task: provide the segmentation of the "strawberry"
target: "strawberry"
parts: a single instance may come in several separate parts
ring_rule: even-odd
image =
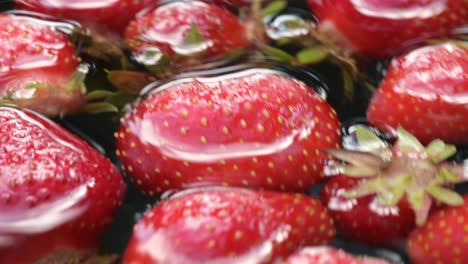
[[[116,135],[117,154],[127,175],[146,193],[153,196],[165,191],[201,185],[219,185],[294,191],[304,191],[319,180],[327,155],[320,150],[339,147],[340,143],[340,124],[335,112],[319,95],[303,83],[276,71],[253,69],[212,78],[188,78],[175,81],[158,89],[136,105],[132,111],[125,116]]]
[[[83,82],[87,69],[81,65],[74,46],[65,35],[41,21],[29,17],[6,14],[0,14],[0,99],[11,101],[24,107],[32,109],[48,116],[62,115],[77,112],[85,102],[84,90],[85,90]]]
[[[140,63],[144,65],[152,72],[159,72],[164,65],[171,61],[176,60],[176,64],[187,63],[199,63],[200,59],[212,59],[219,56],[223,56],[249,45],[245,28],[234,14],[213,4],[206,3],[199,1],[191,1],[187,2],[176,2],[160,6],[145,15],[138,17],[130,23],[125,32],[125,39],[132,51],[133,57]]]
[[[364,54],[377,58],[388,57],[398,54],[409,47],[420,44],[426,39],[447,36],[459,32],[468,22],[468,2],[464,0],[431,1],[421,0],[388,0],[384,1],[370,0],[359,1],[351,0],[307,0],[309,7],[319,19],[318,31],[330,40]]]
[[[455,146],[444,144],[441,140],[432,141],[425,149],[417,139],[402,128],[398,128],[396,144],[391,147],[366,128],[358,127],[356,131],[357,140],[361,145],[373,147],[367,152],[340,150],[330,150],[331,155],[349,164],[336,164],[326,169],[330,172],[344,174],[329,181],[323,191],[323,199],[336,223],[337,229],[345,237],[373,245],[388,246],[407,236],[414,226],[424,224],[430,211],[434,209],[435,202],[459,206],[462,202],[462,198],[448,187],[455,183],[466,181],[466,177],[463,166],[443,162],[456,152]]]
[[[346,264],[389,264],[389,262],[382,260],[374,258],[364,257],[357,257],[350,254],[342,250],[336,249],[329,247],[307,247],[302,249],[298,252],[288,258],[284,263],[285,264]]]
[[[436,212],[430,216],[426,224],[414,230],[409,237],[407,245],[407,252],[411,259],[413,264],[426,264],[449,263],[468,263],[468,249],[467,245],[468,237],[468,230],[466,222],[468,218],[468,195],[464,195],[464,205],[456,207],[447,207]]]
[[[123,0],[101,1],[79,1],[57,0],[15,0],[16,5],[16,9],[36,12],[50,15],[64,19],[75,20],[86,25],[104,27],[118,34],[122,33],[125,28],[131,19],[133,19],[138,12],[146,8],[150,8],[160,2],[159,0]]]
[[[382,206],[375,195],[371,195],[358,198],[350,198],[342,197],[341,194],[358,186],[363,181],[361,180],[342,175],[335,177],[326,184],[322,194],[322,200],[327,206],[331,215],[335,220],[336,226],[341,236],[371,245],[380,246],[389,246],[394,242],[406,237],[412,230],[415,226],[415,220],[413,211],[407,200],[403,199],[395,205],[389,206]]]
[[[322,204],[316,199],[296,194],[287,194],[229,188],[213,188],[204,190],[189,191],[163,202],[148,212],[136,226],[123,258],[123,264],[204,263],[278,263],[302,245],[321,245],[331,242],[335,233],[332,221]]]
[[[0,107],[0,198],[0,263],[77,263],[82,257],[93,253],[103,232],[111,224],[115,212],[122,199],[125,186],[117,169],[111,162],[86,143],[58,125],[32,112],[8,107]]]
[[[427,143],[437,138],[455,144],[468,143],[466,135],[468,131],[468,111],[465,98],[468,88],[468,46],[461,42],[449,42],[420,48],[395,59],[390,66],[387,74],[372,98],[367,113],[368,120],[374,126],[388,132],[400,125],[404,127],[421,141]]]

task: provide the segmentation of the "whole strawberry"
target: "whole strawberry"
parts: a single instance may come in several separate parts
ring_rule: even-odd
[[[402,128],[397,129],[397,143],[391,148],[368,130],[360,126],[356,132],[359,144],[376,147],[371,151],[367,152],[340,150],[330,150],[331,155],[349,164],[336,164],[327,170],[343,174],[334,178],[326,184],[322,194],[323,199],[335,221],[339,233],[347,238],[373,245],[388,246],[406,237],[416,225],[423,225],[429,214],[435,207],[436,203],[442,203],[452,205],[462,205],[462,198],[457,193],[450,189],[451,185],[466,180],[463,166],[443,162],[456,152],[454,145],[448,145],[439,140],[432,141],[425,149],[415,138]]]
[[[303,195],[255,191],[243,189],[215,188],[211,189],[190,191],[185,194],[178,195],[163,202],[148,212],[136,226],[123,259],[123,264],[208,263],[277,263],[295,251],[299,247],[309,245],[320,245],[328,243],[333,239],[335,233],[332,221],[325,209],[318,200]]]
[[[33,263],[78,263],[85,258],[96,253],[98,242],[105,229],[109,226],[122,199],[125,187],[119,172],[111,162],[85,142],[54,123],[32,112],[6,107],[0,107],[0,255],[0,263],[28,264]]]
[[[150,8],[159,3],[159,0],[123,0],[101,1],[87,1],[49,0],[15,0],[16,5],[16,9],[36,12],[51,15],[59,18],[77,21],[93,27],[104,27],[118,34],[122,33],[129,22],[138,12],[146,8]]]
[[[157,195],[165,191],[203,185],[220,185],[292,191],[304,191],[319,180],[322,174],[322,167],[328,156],[322,150],[340,147],[340,124],[335,112],[317,93],[303,83],[276,71],[253,69],[213,78],[190,78],[178,80],[157,89],[136,105],[132,111],[125,116],[116,135],[117,154],[127,175],[148,195]]]
[[[409,0],[405,1],[397,0],[376,1],[372,0],[357,1],[353,0],[307,0],[309,7],[318,18],[318,31],[330,40],[358,52],[374,57],[388,57],[398,54],[409,47],[420,44],[430,38],[436,38],[455,34],[463,28],[468,22],[467,18],[468,2],[463,0],[428,1],[422,0]]]
[[[63,115],[76,112],[81,109],[85,102],[85,89],[83,81],[87,71],[86,67],[80,65],[80,61],[76,54],[75,47],[65,35],[41,21],[27,17],[8,14],[0,14],[0,99],[10,101],[23,107],[32,109],[48,116]]]
[[[466,219],[468,219],[468,196],[464,195],[464,205],[456,207],[448,207],[440,210],[431,215],[426,224],[414,230],[410,235],[407,246],[407,252],[414,264],[460,263],[468,263],[467,228]]]
[[[216,57],[228,55],[238,49],[245,48],[249,44],[244,26],[234,14],[213,4],[206,3],[199,1],[192,1],[184,2],[180,1],[160,6],[145,15],[138,17],[130,23],[125,32],[125,39],[132,51],[133,57],[140,63],[144,65],[152,72],[159,72],[169,61],[177,63],[172,65],[188,64],[199,64],[204,60],[210,60]]]
[[[285,260],[284,264],[345,264],[389,264],[389,262],[382,260],[374,258],[364,257],[357,257],[350,254],[342,250],[336,249],[329,247],[307,247],[302,249]]]
[[[370,123],[374,126],[386,131],[391,131],[401,125],[420,140],[425,143],[438,138],[450,143],[459,144],[468,143],[466,135],[468,131],[468,109],[465,96],[468,91],[468,46],[462,42],[451,42],[443,44],[423,47],[395,59],[389,68],[386,76],[373,96],[368,109],[367,116]]]
[[[375,246],[387,246],[391,245],[397,241],[405,238],[412,231],[415,226],[415,219],[413,211],[406,199],[403,199],[395,205],[382,205],[374,194],[359,198],[348,198],[340,196],[345,192],[357,187],[362,180],[341,175],[333,178],[326,184],[322,194],[323,202],[327,205],[331,215],[335,220],[337,229],[342,237]]]

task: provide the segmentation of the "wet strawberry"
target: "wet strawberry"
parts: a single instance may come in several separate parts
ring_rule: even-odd
[[[401,200],[396,205],[386,206],[380,203],[375,195],[370,195],[359,198],[347,198],[340,196],[345,192],[357,187],[362,180],[356,179],[342,175],[335,177],[326,184],[322,194],[323,201],[328,208],[330,213],[335,220],[337,229],[341,236],[353,240],[362,242],[370,245],[387,246],[394,244],[395,242],[405,238],[412,231],[415,226],[415,221],[414,214],[410,205],[405,199]]]
[[[122,199],[125,186],[119,173],[112,163],[82,140],[50,121],[32,112],[6,107],[0,107],[0,259],[0,263],[15,263],[19,264],[40,263],[78,263],[83,258],[94,253],[101,236],[112,221],[115,212]]]
[[[335,112],[318,94],[301,82],[274,71],[255,69],[213,78],[182,79],[160,88],[148,96],[136,105],[133,111],[126,115],[116,136],[117,153],[128,176],[147,194],[156,195],[164,191],[200,185],[223,185],[293,191],[304,191],[319,180],[327,155],[321,150],[340,147],[340,125]]]
[[[468,24],[468,2],[463,0],[438,0],[434,1],[416,0],[403,1],[399,0],[387,0],[383,1],[371,0],[358,1],[350,0],[307,0],[308,4],[311,10],[317,15],[319,20],[318,29],[326,37],[358,52],[375,57],[388,57],[398,54],[407,48],[420,43],[430,38],[441,37],[456,33]]]
[[[372,151],[364,152],[341,150],[330,150],[331,155],[349,164],[338,164],[326,169],[346,175],[332,179],[326,186],[323,193],[324,200],[332,215],[340,232],[346,237],[373,245],[390,245],[402,238],[406,237],[415,225],[423,225],[431,211],[436,209],[436,204],[461,205],[463,201],[462,197],[450,188],[453,184],[466,181],[466,175],[464,166],[443,162],[457,151],[453,145],[448,145],[439,140],[434,140],[425,149],[417,139],[402,128],[397,129],[397,141],[391,148],[368,130],[360,126],[356,132],[358,140],[361,144],[375,147]]]
[[[448,207],[438,211],[431,215],[426,224],[414,230],[410,236],[408,242],[407,251],[411,259],[413,264],[460,263],[468,263],[468,248],[467,244],[468,238],[468,231],[466,219],[468,219],[468,196],[464,195],[464,205],[456,207]]]
[[[123,264],[206,263],[277,263],[295,251],[299,247],[309,245],[321,245],[329,243],[333,238],[335,233],[332,221],[325,209],[317,199],[295,194],[285,194],[270,192],[263,192],[240,189],[215,188],[205,190],[188,192],[165,201],[147,213],[141,221],[137,224],[123,259]]]
[[[342,250],[326,247],[306,247],[293,255],[287,259],[284,264],[345,264],[389,264],[389,262],[382,260],[373,258],[363,257],[357,257],[350,254]]]
[[[0,13],[0,99],[11,101],[21,106],[32,109],[48,116],[62,115],[77,112],[85,102],[83,81],[87,71],[86,67],[80,66],[80,61],[76,54],[75,47],[64,34],[38,20],[26,17]]]
[[[466,94],[468,90],[468,46],[461,42],[453,42],[419,48],[405,55],[396,58],[390,66],[386,76],[373,96],[368,109],[367,116],[371,124],[385,131],[389,132],[400,125],[416,136],[420,140],[425,143],[438,138],[450,143],[459,144],[468,143],[466,135],[468,131],[468,109],[466,105]]]
[[[133,53],[134,58],[139,62],[147,67],[150,71],[157,72],[166,64],[168,60],[177,61],[177,64],[184,63],[200,63],[201,59],[212,59],[216,57],[226,55],[234,50],[248,46],[247,34],[243,25],[236,16],[228,11],[217,6],[199,1],[190,1],[188,2],[176,2],[161,6],[150,12],[132,21],[126,29],[125,38]]]
[[[120,34],[135,15],[140,11],[146,8],[150,8],[157,4],[160,0],[114,0],[98,1],[82,0],[78,1],[56,0],[15,0],[17,9],[31,11],[46,14],[65,19],[74,20],[89,25],[101,27],[105,27],[114,32]]]

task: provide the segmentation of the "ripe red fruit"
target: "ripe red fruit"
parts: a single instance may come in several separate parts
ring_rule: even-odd
[[[462,42],[453,42],[420,48],[395,59],[389,68],[385,78],[371,100],[367,115],[368,119],[373,126],[386,131],[402,126],[424,143],[427,143],[437,138],[450,143],[459,144],[468,143],[466,135],[468,131],[468,109],[466,105],[466,94],[468,90],[468,47]]]
[[[104,27],[116,33],[120,34],[137,13],[145,8],[153,7],[160,0],[128,0],[82,1],[54,0],[16,0],[16,9],[25,10],[46,14],[64,19],[73,20],[92,26]]]
[[[122,199],[125,187],[117,168],[107,159],[82,140],[50,121],[32,112],[6,107],[0,107],[0,263],[77,263],[76,260],[94,253],[100,238],[104,231],[111,223],[115,212]]]
[[[135,228],[123,260],[123,264],[208,263],[276,263],[289,255],[301,246],[312,245],[321,245],[331,242],[335,233],[332,220],[319,200],[297,194],[288,194],[254,191],[243,189],[215,188],[213,189],[191,191],[163,202],[148,212]]]
[[[467,248],[468,234],[467,222],[468,216],[468,196],[464,195],[464,205],[456,207],[447,207],[438,211],[431,215],[426,224],[414,230],[410,235],[407,246],[407,252],[414,264],[460,263],[468,263],[468,248]]]
[[[335,112],[318,94],[301,82],[274,71],[257,69],[211,78],[191,78],[179,80],[160,88],[138,103],[132,111],[123,119],[116,137],[117,153],[128,176],[148,195],[157,195],[164,191],[202,185],[219,185],[294,191],[304,191],[319,180],[322,174],[323,164],[329,157],[321,150],[340,147],[340,124]]]
[[[80,61],[76,54],[75,47],[65,35],[53,28],[46,25],[44,21],[40,21],[27,17],[8,14],[0,14],[0,99],[11,101],[23,107],[29,108],[49,116],[62,115],[77,112],[85,102],[83,80],[87,70],[80,66]]]
[[[435,1],[415,0],[404,1],[398,0],[387,0],[383,1],[371,0],[307,0],[309,7],[319,19],[318,30],[333,39],[358,52],[375,57],[388,57],[398,54],[407,48],[423,42],[428,39],[446,36],[456,33],[468,24],[468,2],[463,0],[439,0]]]
[[[424,224],[431,210],[434,210],[436,202],[452,205],[459,205],[463,203],[462,197],[449,188],[453,184],[466,181],[465,168],[459,165],[443,162],[457,151],[453,145],[448,145],[439,140],[433,141],[425,148],[410,134],[400,127],[397,131],[397,140],[395,145],[391,148],[368,129],[359,126],[356,131],[356,136],[360,145],[366,147],[373,146],[373,150],[369,152],[362,152],[343,150],[333,150],[329,151],[332,155],[348,164],[338,164],[326,170],[339,172],[347,176],[338,176],[327,183],[323,192],[323,198],[335,221],[338,230],[346,237],[370,244],[387,246],[408,235],[414,226]]]
[[[284,264],[349,264],[389,264],[389,262],[382,260],[374,258],[366,257],[357,257],[350,254],[342,250],[332,248],[328,247],[306,247],[288,258]]]
[[[359,198],[347,198],[340,196],[344,192],[356,188],[361,180],[345,176],[337,176],[328,182],[322,192],[322,198],[335,222],[338,231],[340,235],[346,238],[377,246],[387,246],[391,245],[397,241],[405,238],[412,231],[415,226],[415,218],[411,207],[405,198],[399,201],[397,205],[387,206],[380,204],[376,195],[370,195]]]
[[[181,63],[194,63],[193,60],[208,59],[225,55],[239,48],[245,48],[249,44],[244,26],[234,14],[213,4],[206,3],[199,1],[191,1],[187,2],[176,2],[160,6],[154,10],[132,21],[127,28],[125,34],[125,39],[132,51],[134,58],[153,72],[157,72],[169,59]]]

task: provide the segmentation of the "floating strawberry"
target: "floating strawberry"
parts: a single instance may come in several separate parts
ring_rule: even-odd
[[[127,174],[148,195],[157,195],[165,191],[200,185],[223,185],[293,191],[304,191],[319,180],[327,155],[322,150],[340,147],[340,124],[335,112],[317,93],[303,83],[276,71],[264,69],[252,69],[213,78],[190,78],[178,80],[161,87],[137,104],[132,112],[126,115],[116,136],[117,153]]]
[[[415,221],[414,214],[411,207],[406,199],[402,199],[395,205],[382,205],[374,195],[370,195],[360,198],[345,198],[340,195],[355,188],[365,180],[361,180],[342,175],[332,178],[326,185],[322,194],[323,201],[327,205],[331,214],[336,221],[336,225],[341,235],[346,238],[359,241],[371,245],[385,246],[392,245],[394,242],[404,238],[412,231],[415,226]]]
[[[375,57],[389,57],[397,54],[409,47],[419,44],[430,38],[442,37],[458,33],[468,22],[468,2],[464,0],[431,1],[417,0],[402,1],[398,0],[381,1],[369,0],[360,1],[348,0],[307,0],[309,7],[319,19],[318,30],[325,39],[339,44],[358,52]]]
[[[234,14],[215,5],[197,1],[184,2],[180,1],[160,6],[154,10],[132,21],[127,28],[125,34],[125,39],[132,51],[134,58],[153,72],[160,72],[168,61],[175,61],[174,65],[187,64],[200,64],[202,59],[212,59],[219,56],[225,56],[238,49],[246,48],[249,44],[245,28]]]
[[[462,42],[450,42],[447,43],[420,48],[395,59],[389,68],[385,78],[371,100],[367,115],[369,122],[373,125],[385,131],[396,128],[401,125],[425,144],[437,138],[455,144],[468,143],[466,135],[468,131],[468,110],[466,96],[468,89],[468,46]]]
[[[288,258],[284,264],[345,264],[389,264],[389,262],[382,260],[373,258],[365,257],[357,257],[350,254],[342,250],[336,249],[329,247],[306,247]]]
[[[15,0],[17,9],[31,11],[51,15],[59,18],[73,20],[92,26],[104,27],[116,33],[120,34],[125,28],[131,19],[133,19],[137,13],[145,8],[150,8],[160,2],[159,0],[123,0],[101,1],[83,1],[53,0]]]
[[[337,229],[346,237],[375,245],[388,245],[406,236],[415,225],[423,225],[435,201],[451,205],[460,205],[463,201],[460,195],[449,189],[450,185],[467,180],[462,166],[442,162],[456,152],[454,145],[447,145],[439,140],[433,141],[425,148],[411,135],[402,128],[397,129],[397,142],[391,149],[369,130],[360,126],[356,132],[358,140],[361,144],[374,146],[372,152],[365,152],[341,150],[331,150],[330,154],[350,164],[349,165],[339,164],[328,169],[336,169],[335,173],[341,173],[349,177],[358,177],[348,179],[344,176],[339,176],[328,183],[323,192],[324,200],[336,222]]]
[[[29,108],[49,116],[63,115],[76,112],[83,107],[85,100],[85,88],[83,82],[88,68],[80,65],[80,61],[76,54],[75,47],[64,34],[35,19],[21,16],[0,13],[0,99],[11,101],[24,107]]]
[[[468,263],[468,245],[467,247],[468,235],[467,223],[468,215],[468,196],[464,195],[464,205],[456,207],[447,207],[436,212],[431,215],[426,224],[414,230],[410,235],[407,246],[407,252],[411,259],[413,264],[426,264],[449,263]]]
[[[322,204],[316,199],[296,194],[288,194],[254,191],[243,189],[215,188],[213,189],[190,191],[185,194],[179,195],[163,202],[148,212],[135,228],[123,260],[124,264],[204,263],[276,263],[289,255],[302,246],[328,244],[333,238],[335,233],[332,221]]]
[[[22,111],[8,107],[0,107],[0,219],[0,263],[82,263],[78,261],[94,253],[103,232],[112,222],[115,211],[121,202],[125,187],[119,172],[112,163],[82,140],[50,121],[30,111]]]

